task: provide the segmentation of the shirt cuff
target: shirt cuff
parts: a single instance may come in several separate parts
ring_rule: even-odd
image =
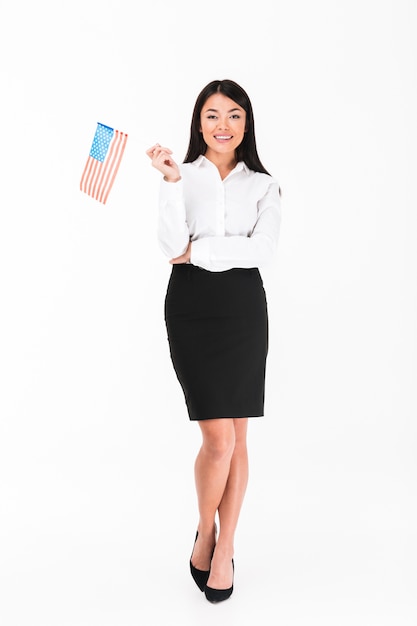
[[[183,195],[183,183],[182,179],[176,182],[170,182],[166,181],[162,177],[160,187],[160,201],[164,205],[173,202],[182,201]]]
[[[190,263],[203,268],[206,269],[210,267],[210,238],[207,237],[192,241],[191,250]]]

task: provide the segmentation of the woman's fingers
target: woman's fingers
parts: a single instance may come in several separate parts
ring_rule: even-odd
[[[174,265],[177,264],[182,264],[187,263],[190,261],[191,255],[191,248],[192,242],[190,241],[185,252],[181,255],[178,257],[171,259],[169,262]]]
[[[156,163],[163,163],[168,165],[171,164],[172,160],[170,157],[171,157],[172,152],[170,151],[161,150],[153,157],[153,161]]]
[[[153,159],[155,154],[155,150],[161,146],[159,144],[155,144],[147,150],[146,151],[147,156],[152,159]]]
[[[162,153],[164,153],[168,155],[172,154],[172,150],[166,147],[162,147],[161,145],[157,143],[146,151],[146,153],[152,160],[156,158]]]
[[[146,154],[148,155],[152,162],[152,166],[162,173],[164,176],[173,177],[173,175],[178,176],[179,172],[178,166],[172,158],[172,150],[159,144],[155,144],[155,145],[146,150]]]

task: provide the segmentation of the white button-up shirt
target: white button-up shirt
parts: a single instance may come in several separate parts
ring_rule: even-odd
[[[191,239],[191,263],[207,270],[217,272],[235,268],[250,268],[263,266],[271,261],[277,245],[279,235],[281,216],[280,194],[278,182],[269,175],[250,170],[243,162],[239,162],[223,181],[216,166],[202,155],[193,162],[180,165],[181,180],[175,183],[161,182],[159,201],[158,238],[163,251],[170,259],[183,255]]]

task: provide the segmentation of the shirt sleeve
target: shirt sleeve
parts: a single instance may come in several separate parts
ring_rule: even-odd
[[[190,240],[190,235],[186,217],[186,211],[183,196],[183,183],[182,179],[175,183],[166,182],[162,179],[160,187],[159,200],[159,209],[157,231],[159,244],[162,250],[170,259],[175,258],[181,255],[185,252]]]
[[[192,242],[191,249],[191,263],[210,271],[223,271],[234,268],[249,268],[265,266],[271,262],[276,250],[279,236],[281,220],[281,202],[279,184],[275,181],[270,184],[266,193],[258,202],[258,217],[250,236],[217,236],[201,238]]]

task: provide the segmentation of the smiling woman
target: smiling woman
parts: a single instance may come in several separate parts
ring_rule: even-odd
[[[165,317],[172,363],[182,388],[190,420],[198,421],[202,435],[202,445],[194,466],[200,519],[190,564],[191,575],[210,602],[218,602],[229,598],[233,591],[234,565],[234,536],[248,480],[248,463],[246,441],[248,418],[262,416],[264,409],[265,374],[268,345],[268,316],[266,299],[259,267],[271,262],[277,245],[280,225],[280,193],[277,181],[265,170],[257,154],[252,107],[247,93],[232,80],[212,81],[200,92],[194,107],[188,151],[181,167],[172,158],[172,150],[157,144],[147,151],[153,166],[163,174],[160,191],[158,235],[161,247],[173,266],[165,301]],[[217,537],[216,515],[220,523]]]
[[[246,127],[246,115],[245,110],[240,107],[236,107],[235,103],[229,98],[220,93],[216,93],[209,97],[206,102],[201,115],[201,124],[200,131],[207,146],[205,156],[214,163],[216,164],[223,180],[236,164],[235,151],[243,140]],[[230,161],[225,161],[224,156],[230,154]]]

